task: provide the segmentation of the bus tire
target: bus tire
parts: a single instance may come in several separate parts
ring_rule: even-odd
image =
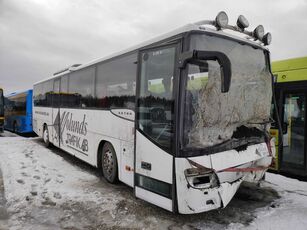
[[[49,133],[47,125],[44,125],[43,132],[43,138],[45,146],[48,147],[50,146]]]
[[[115,183],[118,181],[118,166],[117,159],[115,151],[113,147],[109,142],[105,143],[102,149],[101,166],[104,178],[110,183],[114,184]]]
[[[13,123],[13,133],[16,133],[16,126],[17,122],[15,120]]]

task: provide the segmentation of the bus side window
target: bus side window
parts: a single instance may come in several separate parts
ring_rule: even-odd
[[[137,56],[136,52],[131,54],[124,56],[120,58],[103,63],[99,64],[97,67],[96,97],[96,106],[100,108],[123,108],[134,109],[135,105],[135,90],[136,82],[135,84],[137,66],[136,64]]]
[[[95,73],[95,67],[88,67],[88,68],[75,72],[71,73],[69,79],[69,84],[68,88],[69,98],[72,97],[76,99],[76,101],[68,101],[70,107],[79,107],[83,108],[90,107],[94,107],[94,95]]]

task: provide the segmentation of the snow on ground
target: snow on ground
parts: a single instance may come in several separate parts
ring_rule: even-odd
[[[138,229],[276,229],[280,230],[292,228],[299,229],[306,229],[307,223],[307,183],[268,173],[265,180],[260,187],[248,184],[241,186],[237,194],[226,208],[195,215],[180,215],[171,213],[135,198],[132,189],[123,184],[111,185],[100,177],[98,170],[54,147],[49,149],[45,148],[40,138],[31,138],[17,137],[13,135],[4,135],[7,137],[0,137],[0,167],[3,179],[3,187],[0,173],[0,229],[115,229],[125,229],[129,228]]]

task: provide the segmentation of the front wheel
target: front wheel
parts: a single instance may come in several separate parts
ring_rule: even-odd
[[[43,139],[46,147],[49,147],[50,146],[49,135],[48,127],[45,125],[43,131]]]
[[[116,155],[115,151],[113,147],[110,143],[105,143],[102,150],[102,158],[101,162],[102,164],[102,168],[103,174],[106,180],[111,183],[116,183],[118,179],[118,167]]]

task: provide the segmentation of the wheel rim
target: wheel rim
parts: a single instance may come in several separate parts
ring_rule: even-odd
[[[114,160],[113,155],[110,149],[109,149],[104,152],[103,162],[103,166],[105,177],[110,178],[112,177],[114,168]]]
[[[49,136],[48,131],[46,128],[44,131],[44,142],[47,143],[49,139]]]

